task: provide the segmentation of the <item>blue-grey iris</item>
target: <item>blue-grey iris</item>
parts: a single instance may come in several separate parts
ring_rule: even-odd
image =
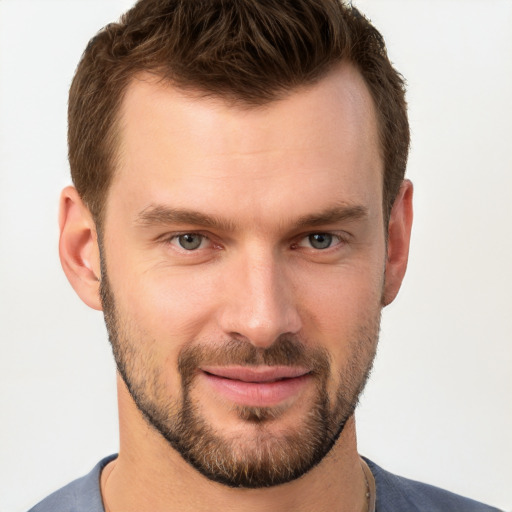
[[[190,233],[179,235],[178,240],[181,247],[187,250],[192,250],[197,249],[201,245],[202,239],[201,235]]]
[[[316,249],[325,249],[331,246],[332,240],[332,235],[325,233],[317,233],[309,235],[309,241],[312,247]]]

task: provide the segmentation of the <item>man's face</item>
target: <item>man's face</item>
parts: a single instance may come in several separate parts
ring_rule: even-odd
[[[279,484],[304,474],[328,453],[354,409],[372,363],[377,342],[384,279],[385,241],[382,211],[382,164],[378,148],[377,124],[371,98],[358,72],[346,64],[315,85],[260,108],[241,108],[220,100],[188,96],[148,77],[133,81],[122,106],[119,165],[108,196],[103,236],[102,302],[119,370],[140,412],[188,462],[208,477],[229,485],[255,487]]]

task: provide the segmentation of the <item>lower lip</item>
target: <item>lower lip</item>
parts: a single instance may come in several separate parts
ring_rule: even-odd
[[[204,372],[201,372],[206,381],[217,393],[230,400],[240,405],[259,407],[270,407],[278,405],[284,401],[298,395],[306,385],[310,379],[310,375],[305,375],[297,377],[279,380],[272,382],[249,382],[221,377]]]

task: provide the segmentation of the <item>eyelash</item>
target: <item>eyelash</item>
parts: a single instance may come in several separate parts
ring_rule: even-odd
[[[299,247],[303,247],[307,249],[311,249],[315,251],[321,252],[325,252],[329,250],[344,244],[348,243],[347,236],[343,236],[342,234],[329,232],[312,232],[301,237],[298,243],[292,244],[292,248],[296,249]],[[332,243],[330,243],[327,247],[323,248],[312,247],[312,243],[311,237],[315,236],[322,236],[330,238]],[[309,238],[310,245],[307,247],[301,246],[301,243]]]
[[[319,253],[328,251],[337,247],[348,243],[348,236],[344,234],[329,232],[317,231],[300,235],[300,237],[296,237],[297,241],[292,243],[290,246],[292,250],[300,250],[301,248],[314,251]],[[215,243],[209,235],[200,232],[190,231],[186,232],[174,233],[171,235],[164,238],[163,242],[174,246],[179,250],[185,253],[191,253],[198,252],[205,241],[215,246]],[[321,235],[329,237],[332,239],[332,243],[328,247],[322,248],[316,248],[311,246],[311,243],[308,247],[301,245],[301,243],[311,237]],[[194,249],[187,249],[179,244],[179,238],[188,235],[201,237],[200,245]],[[219,243],[217,247],[221,247]]]
[[[175,233],[170,236],[165,237],[163,241],[165,243],[175,246],[180,250],[184,252],[189,253],[197,252],[201,247],[194,249],[190,249],[188,250],[179,244],[179,238],[188,235],[193,236],[197,236],[201,237],[201,241],[200,245],[203,245],[204,242],[207,241],[211,244],[213,244],[211,237],[200,232],[189,231],[191,232],[187,232]],[[172,242],[176,241],[176,243]]]

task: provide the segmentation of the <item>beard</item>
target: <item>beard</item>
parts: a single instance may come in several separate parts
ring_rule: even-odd
[[[181,379],[180,396],[171,399],[167,377],[169,366],[157,360],[152,349],[157,344],[118,312],[105,269],[102,263],[101,297],[105,321],[117,368],[135,404],[145,419],[192,467],[211,480],[231,487],[254,488],[269,487],[286,483],[301,477],[324,459],[339,438],[346,423],[353,414],[372,368],[377,343],[380,320],[380,310],[359,329],[357,338],[351,342],[347,361],[339,373],[333,376],[329,353],[324,349],[302,341],[297,335],[281,335],[269,348],[257,348],[245,339],[233,338],[209,343],[196,341],[182,348],[178,356],[177,370]],[[194,400],[193,392],[199,368],[205,365],[238,365],[245,366],[268,365],[300,366],[308,368],[314,383],[314,393],[307,411],[293,427],[279,429],[279,419],[286,415],[286,406],[260,407],[233,405],[231,409],[246,430],[229,435],[209,423],[202,411],[200,402]],[[329,395],[329,385],[337,377],[337,391]]]

